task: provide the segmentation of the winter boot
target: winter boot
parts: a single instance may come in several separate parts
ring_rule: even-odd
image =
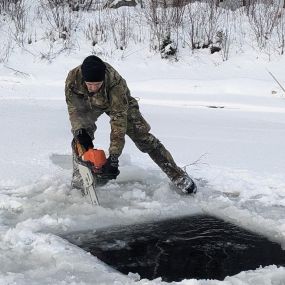
[[[159,142],[156,148],[150,152],[149,151],[149,155],[152,159],[162,170],[169,178],[178,189],[184,193],[188,193],[191,194],[196,192],[197,188],[194,182],[185,171],[184,171],[179,167],[176,164],[173,158],[167,149]]]
[[[182,192],[188,194],[195,194],[197,191],[197,187],[195,183],[189,176],[185,171],[183,175],[174,179],[172,179],[173,184]]]

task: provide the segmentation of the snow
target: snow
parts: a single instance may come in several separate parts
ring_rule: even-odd
[[[126,78],[133,96],[139,98],[140,109],[152,127],[152,131],[171,152],[179,165],[186,166],[189,173],[197,180],[199,191],[195,197],[181,196],[172,190],[166,177],[147,155],[138,151],[133,143],[128,139],[120,163],[121,173],[117,180],[99,189],[98,194],[101,206],[95,207],[77,191],[70,189],[71,169],[58,167],[49,159],[52,154],[70,155],[70,143],[72,138],[64,98],[64,81],[68,71],[79,64],[87,54],[84,49],[76,54],[59,56],[52,64],[36,59],[27,53],[15,53],[6,64],[0,64],[0,119],[1,123],[0,180],[0,284],[140,284],[167,284],[159,279],[151,281],[144,279],[137,281],[138,275],[132,274],[126,276],[112,269],[98,259],[64,240],[63,235],[80,230],[94,230],[115,225],[129,225],[141,222],[162,220],[166,218],[204,213],[216,216],[262,234],[285,247],[285,151],[285,94],[267,73],[266,67],[282,81],[285,61],[281,56],[270,61],[251,52],[234,55],[226,63],[217,55],[208,55],[202,51],[195,55],[184,55],[184,59],[177,62],[163,60],[157,55],[151,55],[145,49],[118,60],[115,56],[106,58]],[[222,280],[185,280],[171,284],[196,285],[285,284],[285,268],[273,265],[240,273]],[[98,120],[95,145],[108,149],[110,128],[106,115]]]

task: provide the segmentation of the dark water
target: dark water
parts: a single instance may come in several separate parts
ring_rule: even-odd
[[[216,279],[223,280],[226,276],[230,276],[245,270],[255,269],[261,265],[263,266],[275,264],[285,266],[285,253],[277,243],[270,242],[265,238],[223,221],[209,216],[193,216],[137,225],[111,228],[91,233],[76,233],[65,238],[89,252],[119,271],[126,274],[130,272],[137,273],[143,278],[153,279],[159,277],[166,281],[180,281],[186,278],[209,279]]]

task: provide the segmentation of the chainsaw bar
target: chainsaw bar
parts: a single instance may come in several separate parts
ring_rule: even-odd
[[[100,205],[99,202],[96,191],[96,179],[91,170],[85,163],[80,162],[78,165],[79,172],[83,181],[84,190],[84,194],[89,196],[92,204],[96,205]]]

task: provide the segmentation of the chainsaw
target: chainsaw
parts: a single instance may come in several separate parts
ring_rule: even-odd
[[[104,173],[103,168],[107,161],[106,156],[104,150],[98,149],[88,149],[87,151],[83,151],[80,145],[76,143],[76,150],[77,156],[76,158],[78,166],[79,172],[83,182],[84,194],[89,196],[92,204],[99,205],[99,202],[96,191],[96,187],[105,185],[109,180],[117,178],[112,174]]]

